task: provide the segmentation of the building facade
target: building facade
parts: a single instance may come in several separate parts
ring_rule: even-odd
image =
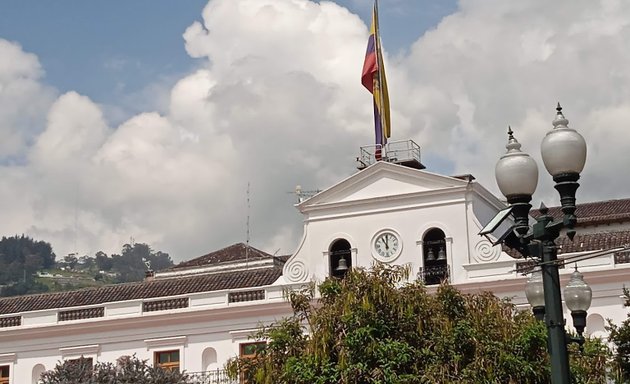
[[[434,287],[445,279],[465,292],[492,291],[498,296],[511,298],[518,307],[528,308],[523,289],[532,262],[514,258],[516,254],[478,235],[480,230],[505,204],[469,175],[452,177],[435,174],[420,168],[382,161],[366,165],[359,172],[295,206],[304,217],[304,235],[293,255],[277,257],[243,244],[237,244],[178,265],[170,270],[156,273],[142,282],[60,293],[52,293],[0,299],[0,376],[0,383],[35,383],[43,371],[53,368],[58,361],[83,357],[98,361],[114,361],[121,356],[134,354],[164,367],[195,372],[201,383],[227,383],[221,369],[230,357],[254,353],[258,344],[248,337],[262,324],[268,324],[289,315],[291,309],[282,296],[285,291],[343,274],[344,268],[369,267],[376,262],[408,265],[414,273],[412,278]],[[578,206],[578,233],[573,242],[561,240],[559,256],[567,261],[560,274],[564,285],[575,263],[593,289],[593,302],[587,321],[587,333],[605,337],[605,318],[618,323],[627,317],[621,296],[630,268],[630,255],[624,251],[603,254],[597,257],[578,258],[596,251],[621,248],[630,242],[630,199],[583,204]],[[559,216],[559,209],[552,208],[551,213]]]

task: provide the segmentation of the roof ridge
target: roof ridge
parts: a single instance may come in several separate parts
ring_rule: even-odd
[[[18,313],[39,310],[100,305],[112,302],[175,296],[194,293],[265,286],[270,285],[282,275],[282,269],[275,266],[268,268],[261,268],[249,270],[233,271],[210,274],[183,276],[176,279],[162,279],[109,285],[93,288],[59,292],[48,292],[29,295],[0,298],[0,314]]]

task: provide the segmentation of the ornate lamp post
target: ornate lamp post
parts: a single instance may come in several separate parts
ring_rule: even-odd
[[[575,235],[574,227],[577,221],[575,214],[575,194],[579,185],[577,181],[586,161],[586,143],[579,133],[568,127],[568,121],[564,116],[558,103],[556,117],[553,121],[553,129],[546,134],[541,146],[542,157],[546,168],[556,183],[555,188],[560,193],[561,209],[564,214],[562,221],[554,221],[545,206],[541,205],[540,211],[541,215],[530,229],[529,222],[530,201],[537,185],[538,171],[535,161],[520,149],[521,145],[514,137],[511,128],[508,133],[507,153],[498,161],[495,171],[498,186],[507,199],[515,224],[513,228],[519,241],[505,239],[506,245],[517,249],[521,254],[538,260],[541,268],[544,297],[544,317],[548,330],[548,347],[551,359],[552,384],[570,384],[570,378],[567,345],[558,271],[556,240],[559,236],[562,229],[567,229],[567,235],[571,240]]]
[[[586,325],[586,321],[587,311],[590,307],[592,299],[592,290],[583,279],[583,275],[578,271],[576,267],[564,291],[565,302],[568,308],[571,312],[574,326],[578,335],[578,341],[581,345],[584,339],[582,335]]]

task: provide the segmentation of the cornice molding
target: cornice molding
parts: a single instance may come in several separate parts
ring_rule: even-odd
[[[92,345],[77,346],[71,347],[67,347],[59,348],[61,355],[64,359],[68,357],[90,355],[97,355],[100,351],[100,344],[94,344]]]
[[[173,337],[158,338],[150,339],[145,339],[144,342],[147,348],[147,350],[155,348],[159,348],[167,346],[184,346],[187,341],[187,336],[175,336]]]
[[[15,353],[3,353],[5,354],[0,354],[0,364],[15,363],[17,359],[17,354]]]

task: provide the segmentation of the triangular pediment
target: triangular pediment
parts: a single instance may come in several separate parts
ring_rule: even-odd
[[[450,189],[468,185],[467,181],[452,177],[445,176],[385,162],[378,162],[305,201],[299,204],[298,208],[302,210],[310,206],[358,201],[419,193]]]

